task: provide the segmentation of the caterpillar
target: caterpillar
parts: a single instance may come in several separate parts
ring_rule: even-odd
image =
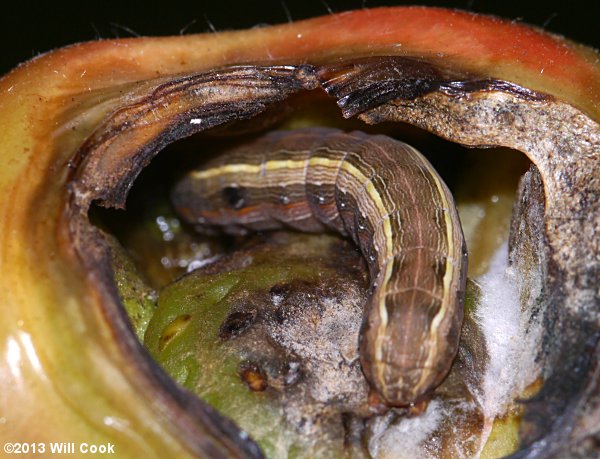
[[[467,262],[465,241],[451,192],[426,158],[411,146],[386,136],[324,128],[310,128],[269,133],[249,143],[234,148],[181,178],[173,189],[172,200],[178,213],[191,224],[220,228],[230,233],[288,228],[309,232],[335,231],[350,238],[357,244],[366,260],[370,274],[371,292],[359,338],[360,363],[366,378],[381,400],[389,406],[405,406],[419,402],[446,377],[457,350],[462,321]]]

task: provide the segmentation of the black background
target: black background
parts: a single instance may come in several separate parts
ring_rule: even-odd
[[[210,31],[211,27],[217,30],[246,28],[261,24],[274,24],[288,21],[288,16],[295,20],[329,13],[328,9],[337,12],[359,8],[392,5],[420,4],[456,8],[501,16],[539,26],[595,47],[600,47],[600,36],[596,10],[592,11],[598,0],[545,1],[533,0],[460,0],[411,2],[382,0],[216,0],[190,0],[183,2],[175,0],[145,1],[140,0],[115,2],[86,0],[76,3],[55,1],[35,2],[24,0],[9,0],[0,10],[0,74],[4,74],[19,63],[48,50],[76,42],[105,38],[126,37],[137,35],[174,35],[182,33],[197,33]]]

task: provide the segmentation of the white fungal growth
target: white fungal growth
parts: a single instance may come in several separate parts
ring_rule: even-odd
[[[496,253],[492,259],[489,271],[478,279],[482,294],[476,317],[484,334],[489,360],[485,372],[481,389],[474,393],[483,411],[486,426],[483,433],[481,445],[484,446],[495,418],[504,414],[516,398],[520,396],[526,387],[535,381],[541,371],[535,360],[542,329],[540,323],[530,323],[530,312],[521,302],[521,287],[526,281],[521,274],[508,266],[508,250],[506,242]],[[529,297],[538,297],[535,293]],[[536,284],[530,281],[529,285]]]
[[[426,411],[419,416],[406,418],[390,426],[387,416],[378,418],[373,428],[373,435],[368,445],[370,455],[375,458],[382,459],[386,458],[407,459],[424,459],[432,457],[424,446],[424,444],[438,427],[444,416],[441,401],[433,399],[429,404]]]

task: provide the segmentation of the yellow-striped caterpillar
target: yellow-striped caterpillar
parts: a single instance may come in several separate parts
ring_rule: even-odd
[[[370,272],[372,292],[360,335],[360,352],[363,371],[371,385],[386,404],[398,406],[414,403],[443,380],[457,351],[462,320],[467,261],[463,233],[451,193],[428,161],[415,148],[388,137],[323,128],[273,132],[242,146],[233,148],[201,168],[188,173],[174,188],[173,201],[179,213],[188,221],[195,224],[221,227],[226,232],[237,233],[249,230],[267,230],[287,227],[310,232],[332,230],[352,238],[366,258]]]

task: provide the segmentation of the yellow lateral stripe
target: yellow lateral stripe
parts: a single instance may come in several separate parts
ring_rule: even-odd
[[[385,216],[388,212],[383,203],[381,196],[371,180],[366,177],[360,170],[345,160],[342,165],[342,169],[349,173],[352,176],[357,178],[362,184],[367,183],[365,189],[375,204],[379,212],[379,217]],[[386,240],[386,249],[390,254],[393,248],[392,245],[393,237],[392,239],[391,225],[388,218],[384,222],[384,232]]]
[[[265,169],[268,171],[273,171],[283,169],[289,170],[300,169],[304,170],[306,163],[305,159],[300,160],[286,159],[284,160],[273,160],[265,162]]]
[[[379,379],[382,385],[385,385],[385,379],[383,373],[385,369],[384,366],[379,364],[383,359],[383,346],[386,340],[386,330],[389,320],[384,295],[377,306],[379,311],[380,323],[376,334],[375,345],[375,360],[374,364]],[[389,214],[383,203],[381,196],[371,180],[364,176],[360,170],[348,162],[346,160],[341,167],[353,176],[358,178],[363,183],[368,182],[365,188],[368,194],[374,202],[379,212],[379,218]],[[393,238],[391,226],[389,218],[383,220],[384,234],[386,242],[386,249],[388,254],[393,253]],[[380,291],[385,290],[386,286],[389,281],[392,274],[393,263],[388,262],[386,266],[383,282],[375,288]],[[388,259],[382,256],[381,259]]]
[[[221,175],[225,173],[245,173],[249,174],[254,173],[258,173],[262,168],[262,164],[248,164],[239,163],[235,164],[228,164],[216,167],[209,169],[198,171],[193,171],[190,175],[193,179],[202,180],[208,179],[217,176]]]
[[[305,164],[305,160],[299,160],[288,159],[284,160],[273,160],[258,164],[237,163],[231,164],[226,164],[216,167],[199,171],[194,171],[189,175],[194,179],[203,180],[226,174],[235,174],[239,173],[252,174],[257,174],[264,168],[269,171],[284,169],[290,170],[297,169],[303,169]]]

